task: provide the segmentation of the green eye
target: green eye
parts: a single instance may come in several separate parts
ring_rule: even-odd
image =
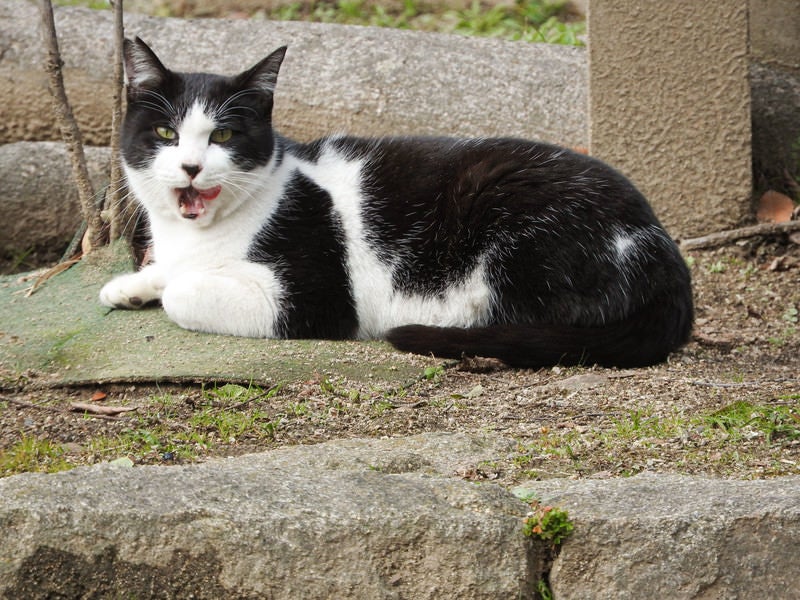
[[[163,139],[168,140],[175,140],[177,137],[177,133],[172,129],[168,127],[160,126],[156,126],[155,129],[156,134]]]
[[[223,143],[229,141],[233,135],[233,131],[230,129],[216,129],[211,133],[210,140],[215,143]]]

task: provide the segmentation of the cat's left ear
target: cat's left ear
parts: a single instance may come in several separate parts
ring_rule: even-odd
[[[284,46],[274,51],[251,68],[239,75],[236,79],[238,84],[243,88],[254,88],[270,94],[274,92],[277,81],[278,73],[288,47]]]

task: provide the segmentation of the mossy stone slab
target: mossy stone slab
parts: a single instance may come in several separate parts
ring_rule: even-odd
[[[420,378],[427,367],[438,365],[442,361],[397,352],[383,342],[252,339],[192,332],[180,328],[169,320],[159,307],[137,311],[109,310],[98,303],[99,289],[113,274],[131,270],[131,262],[123,243],[93,252],[68,270],[49,279],[28,297],[25,293],[34,280],[17,275],[0,278],[0,372],[15,379],[23,374],[50,385],[132,381],[136,382],[183,381],[235,381],[264,383],[306,380],[316,375],[345,377],[352,380],[398,385]]]

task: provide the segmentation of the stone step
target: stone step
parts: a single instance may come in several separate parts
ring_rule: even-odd
[[[191,465],[131,467],[103,464],[53,475],[27,474],[0,479],[0,597],[16,599],[54,597],[156,597],[318,599],[329,598],[534,598],[538,582],[547,577],[555,598],[795,598],[800,565],[795,556],[800,545],[800,477],[755,481],[716,480],[674,475],[640,475],[629,479],[531,482],[523,486],[543,502],[567,508],[575,527],[550,567],[546,543],[523,536],[522,525],[528,506],[498,484],[468,482],[456,476],[484,462],[507,458],[515,450],[513,442],[493,435],[433,433],[406,438],[337,441]]]

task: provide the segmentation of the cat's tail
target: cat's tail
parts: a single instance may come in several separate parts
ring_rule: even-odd
[[[633,367],[647,366],[664,361],[670,353],[687,342],[691,332],[693,318],[691,304],[671,313],[670,322],[665,322],[663,309],[646,310],[625,321],[598,327],[585,328],[572,326],[503,324],[470,328],[436,327],[417,325],[401,326],[388,331],[384,338],[400,350],[445,358],[480,357],[497,358],[510,366],[534,368],[557,365],[597,364],[602,366]]]

